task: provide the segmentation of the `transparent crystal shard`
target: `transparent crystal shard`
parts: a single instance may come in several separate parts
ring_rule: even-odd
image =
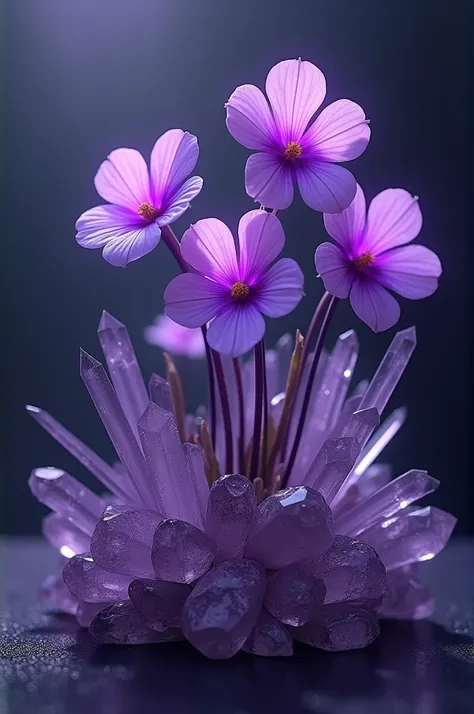
[[[373,642],[379,634],[380,630],[376,615],[372,612],[346,603],[336,603],[338,604],[325,605],[319,612],[315,619],[301,628],[291,628],[291,633],[295,639],[314,647],[329,651],[340,651],[364,648]]]
[[[405,408],[399,408],[394,411],[382,424],[369,441],[363,450],[354,470],[354,475],[355,479],[363,474],[364,472],[373,462],[396,434],[405,422],[407,413]]]
[[[268,578],[264,601],[265,608],[279,621],[292,626],[299,627],[307,623],[313,616],[316,610],[325,602],[326,588],[324,582],[318,578],[308,569],[301,565],[291,565],[276,572]]]
[[[120,459],[130,475],[136,490],[142,501],[146,503],[153,502],[153,495],[149,487],[145,462],[131,427],[122,408],[116,393],[108,377],[102,364],[81,349],[80,362],[80,373],[95,406]]]
[[[265,570],[260,563],[249,560],[238,560],[233,562],[228,561],[220,564],[201,578],[186,601],[183,610],[183,633],[190,643],[206,656],[215,659],[223,659],[232,657],[242,648],[256,623],[260,612],[265,588]]]
[[[130,601],[126,601],[112,605],[101,611],[96,615],[89,628],[90,634],[96,639],[105,644],[129,645],[176,641],[182,639],[181,631],[174,628],[163,632],[159,632],[148,627],[143,619]]]
[[[267,349],[265,352],[265,363],[266,369],[267,389],[269,402],[278,392],[278,357],[276,351]]]
[[[416,570],[416,564],[390,571],[388,577],[387,588],[381,605],[378,609],[378,615],[390,619],[413,620],[423,619],[433,615],[435,608],[434,598],[428,587],[417,579]]]
[[[386,591],[387,579],[385,568],[380,558],[373,548],[366,543],[343,536],[337,535],[331,548],[321,557],[305,563],[306,567],[317,577],[323,580],[326,589],[325,604],[348,601],[377,599]]]
[[[64,518],[70,521],[86,534],[91,534],[105,506],[102,500],[89,489],[64,471],[54,467],[40,467],[33,470],[28,483],[31,490],[36,499]]]
[[[134,488],[128,483],[126,478],[119,479],[117,472],[104,461],[93,451],[70,432],[47,412],[35,406],[27,405],[26,410],[48,433],[70,453],[108,489],[124,501],[137,496]]]
[[[90,538],[79,528],[66,518],[54,513],[50,513],[42,520],[42,532],[47,541],[55,548],[59,551],[62,556],[69,558],[77,554],[83,553],[88,551],[90,546]]]
[[[137,578],[153,578],[154,574],[151,558],[151,552],[155,530],[163,517],[155,511],[116,505],[112,505],[106,508],[95,528],[91,541],[90,550],[95,563],[104,570]]]
[[[360,395],[353,395],[345,401],[335,424],[330,433],[331,438],[337,438],[341,436],[344,428],[355,411],[359,409],[361,399]]]
[[[359,346],[357,335],[352,329],[340,335],[332,352],[331,357],[335,377],[328,423],[327,424],[327,429],[332,430],[336,424],[341,412],[350,384],[356,364],[358,356]]]
[[[70,591],[77,599],[92,603],[97,602],[118,602],[128,598],[128,586],[133,578],[108,572],[97,566],[89,553],[75,556],[68,561],[64,567],[63,572],[64,581]]]
[[[345,489],[345,483],[331,504],[334,522],[341,517],[356,505],[370,496],[391,481],[392,477],[392,469],[390,464],[374,464],[367,468],[350,487],[351,488]],[[344,487],[345,493],[340,497]],[[349,477],[351,479],[353,471]]]
[[[75,615],[78,607],[78,600],[68,589],[61,575],[49,575],[42,584],[39,595],[41,603],[49,608],[56,609],[68,614]]]
[[[251,654],[268,657],[277,656],[291,656],[293,653],[293,640],[288,630],[282,623],[278,621],[263,608],[258,617],[257,623],[241,649]]]
[[[416,331],[414,326],[397,333],[393,339],[373,378],[363,396],[358,409],[363,409],[375,406],[381,415],[385,407],[408,363],[416,345]]]
[[[129,587],[129,596],[135,608],[141,615],[148,627],[161,632],[174,628],[181,627],[181,617],[184,604],[191,591],[191,587],[185,584],[153,580],[133,580]]]
[[[376,408],[372,407],[373,408],[360,409],[353,413],[344,428],[342,433],[342,437],[355,438],[361,449],[363,448],[373,431],[379,424],[379,414]]]
[[[77,606],[76,617],[79,625],[84,628],[88,628],[96,615],[104,609],[110,606],[110,602],[90,603],[80,600]]]
[[[190,584],[202,576],[211,566],[217,550],[216,545],[206,534],[187,522],[171,519],[166,519],[159,524],[154,535],[152,550],[152,561],[156,577],[161,580],[173,582]]]
[[[266,568],[279,569],[306,558],[315,557],[323,553],[332,545],[334,534],[330,508],[320,493],[309,487],[299,486],[275,493],[263,501],[257,509],[244,553],[245,558],[255,559],[262,563]]]
[[[182,447],[188,470],[191,490],[194,492],[193,498],[198,506],[199,519],[196,513],[196,526],[203,529],[209,495],[209,487],[205,472],[203,451],[200,446],[188,443],[184,443]]]
[[[104,354],[111,379],[123,410],[133,431],[137,435],[137,423],[144,411],[149,401],[148,395],[140,368],[127,329],[124,324],[105,311],[103,311],[98,329],[98,336]]]
[[[443,510],[433,507],[426,507],[419,509],[408,509],[400,515],[389,518],[361,533],[360,538],[374,547],[383,561],[387,571],[402,567],[413,563],[432,559],[444,548],[456,524],[456,518]]]
[[[345,535],[356,536],[382,519],[389,518],[435,490],[439,485],[439,481],[430,476],[424,471],[413,469],[395,479],[374,493],[349,511],[334,524],[336,532]]]
[[[149,381],[149,388],[150,400],[167,411],[174,413],[174,408],[170,388],[168,382],[162,377],[155,373],[153,373]]]
[[[304,483],[319,491],[324,497],[327,503],[330,503],[353,467],[360,452],[360,447],[355,437],[342,437],[337,439],[330,439],[326,440],[314,460],[307,474],[304,479]]]
[[[158,505],[157,509],[167,517],[180,519],[198,526],[202,521],[200,506],[196,497],[175,420],[174,415],[150,401],[138,425],[140,437],[150,475],[151,483],[155,496],[155,501]]]
[[[248,479],[238,474],[228,474],[216,480],[210,489],[205,526],[206,533],[217,543],[217,551],[216,562],[238,558],[242,556],[246,540],[250,529],[257,505],[255,489]]]
[[[287,379],[293,350],[294,342],[293,337],[289,332],[280,337],[276,344],[275,349],[278,361],[278,377],[277,392],[284,392],[286,387]]]

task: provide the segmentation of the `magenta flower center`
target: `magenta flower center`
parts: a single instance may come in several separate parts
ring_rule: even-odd
[[[303,151],[302,145],[294,141],[290,141],[286,146],[284,151],[284,155],[285,159],[290,160],[294,160],[300,157]]]
[[[145,202],[140,205],[138,211],[139,215],[140,215],[150,222],[155,220],[159,216],[159,211],[154,207],[150,203]]]
[[[231,296],[234,301],[239,302],[244,302],[248,297],[250,293],[250,287],[244,283],[240,282],[236,282],[232,285],[231,292]]]
[[[375,257],[371,254],[367,252],[365,252],[353,260],[354,265],[359,269],[363,269],[368,267],[372,265],[375,261]]]

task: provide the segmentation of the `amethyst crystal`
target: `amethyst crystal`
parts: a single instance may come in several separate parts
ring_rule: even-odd
[[[246,465],[252,445],[255,382],[253,360],[241,365],[243,412],[239,411],[239,387],[232,359],[222,358],[234,441],[233,473],[222,475],[226,444],[220,403],[214,444],[202,416],[185,418],[176,399],[176,387],[155,374],[151,380],[149,400],[126,328],[105,312],[98,330],[111,378],[100,363],[82,352],[81,374],[121,462],[111,467],[44,410],[30,406],[27,411],[110,491],[100,497],[58,468],[38,468],[28,482],[35,497],[54,511],[43,520],[44,537],[68,559],[62,577],[50,576],[40,595],[45,603],[73,614],[102,643],[132,644],[173,641],[184,637],[209,658],[228,658],[240,650],[263,656],[290,656],[294,639],[329,651],[366,647],[379,633],[377,617],[418,618],[431,614],[434,605],[429,591],[417,580],[416,565],[435,556],[446,544],[456,520],[437,508],[417,508],[415,502],[435,489],[439,483],[423,471],[412,470],[392,481],[390,467],[373,462],[406,419],[404,410],[397,409],[376,428],[381,415],[417,342],[413,328],[396,334],[373,380],[347,395],[359,348],[353,331],[340,336],[333,351],[323,356],[313,385],[306,426],[288,486],[281,488],[289,452],[276,439],[284,405],[292,341],[287,338],[266,356],[268,397],[267,472],[263,469],[253,484]],[[288,440],[294,438],[301,394],[288,425]],[[189,443],[182,443],[176,421],[189,432]],[[242,422],[246,437],[243,452],[237,437]],[[301,379],[306,386],[307,369]]]

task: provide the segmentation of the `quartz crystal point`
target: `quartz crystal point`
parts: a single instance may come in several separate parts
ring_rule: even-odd
[[[263,501],[256,511],[244,553],[245,558],[256,559],[269,569],[279,569],[298,561],[323,554],[332,545],[334,538],[331,512],[329,507],[321,494],[310,487],[301,486],[291,488],[275,493]]]
[[[33,470],[28,483],[33,494],[38,501],[46,505],[62,517],[70,521],[86,534],[91,534],[104,508],[104,502],[90,490],[64,471],[53,467],[40,467]]]
[[[373,642],[379,634],[379,625],[376,616],[373,612],[344,603],[338,603],[324,606],[313,620],[301,628],[291,628],[291,633],[296,640],[327,651],[340,651],[364,648]]]
[[[364,472],[346,492],[343,498],[340,497],[341,489],[334,500],[331,504],[334,522],[343,517],[343,514],[347,513],[356,505],[363,501],[391,481],[392,477],[392,467],[388,464],[373,464],[364,471]]]
[[[117,505],[112,505],[106,508],[95,528],[91,541],[90,550],[95,563],[101,568],[110,572],[141,578],[150,578],[155,577],[151,559],[151,552],[154,534],[158,525],[164,518],[155,511]]]
[[[149,388],[150,400],[163,409],[172,413],[174,413],[174,407],[170,388],[167,380],[155,373],[152,373],[149,383]]]
[[[354,476],[358,478],[373,462],[392,439],[403,425],[406,419],[407,412],[405,408],[399,408],[394,411],[382,424],[369,441],[363,450],[354,470]]]
[[[216,554],[216,544],[204,533],[191,524],[180,520],[166,519],[159,524],[154,535],[152,550],[152,561],[156,577],[161,580],[179,583],[192,583],[206,573],[211,566]]]
[[[362,398],[359,409],[363,409],[371,407],[376,407],[379,414],[382,413],[409,361],[416,345],[416,331],[414,326],[397,333],[393,339],[387,351],[374,376]]]
[[[342,437],[354,438],[362,450],[370,436],[374,430],[379,424],[379,414],[376,408],[372,407],[373,408],[360,409],[353,413],[343,430]]]
[[[276,344],[275,349],[278,360],[278,387],[277,392],[283,392],[285,389],[293,351],[294,342],[293,337],[289,332],[280,337]]]
[[[356,536],[382,519],[389,518],[438,488],[440,482],[428,475],[426,471],[416,470],[411,470],[392,481],[360,503],[349,511],[335,523],[335,529],[338,534]]]
[[[159,502],[158,510],[168,517],[187,521],[197,526],[203,521],[198,501],[194,496],[191,484],[191,478],[173,414],[150,402],[138,424],[139,434],[150,473],[153,489]]]
[[[208,658],[219,659],[230,658],[240,650],[249,636],[259,616],[265,588],[265,570],[260,563],[249,560],[238,560],[233,562],[224,562],[204,575],[196,585],[183,607],[183,632],[188,641]]]
[[[326,426],[329,430],[333,429],[337,422],[347,394],[358,357],[359,345],[357,336],[354,330],[349,330],[339,336],[335,346],[331,355],[331,359],[335,381],[334,382],[331,403]]]
[[[315,458],[303,481],[321,493],[327,503],[331,503],[335,495],[351,471],[360,453],[360,447],[355,437],[343,437],[336,439],[330,439],[326,440]]]
[[[77,599],[73,596],[67,587],[61,575],[49,575],[43,583],[41,587],[39,596],[42,603],[48,607],[54,608],[71,615],[75,615],[77,611],[78,603]]]
[[[135,608],[140,614],[148,627],[163,632],[171,628],[181,627],[181,617],[184,604],[191,591],[191,587],[185,584],[153,580],[133,580],[129,587],[129,596]]]
[[[268,578],[264,601],[265,608],[278,620],[288,625],[299,627],[311,620],[316,610],[324,603],[326,592],[326,587],[323,581],[319,579],[308,569],[300,565],[291,565],[276,572]]]
[[[94,562],[90,554],[80,554],[70,559],[63,569],[63,579],[70,591],[77,599],[92,603],[99,602],[118,602],[128,598],[128,586],[132,578],[117,574],[110,573],[98,567]]]
[[[124,500],[130,500],[130,495],[134,495],[134,490],[123,478],[120,484],[115,470],[110,466],[48,413],[37,407],[27,405],[26,410],[48,433],[70,453],[108,489]]]
[[[215,481],[211,488],[209,493],[205,527],[206,532],[217,544],[217,551],[216,562],[241,558],[257,505],[255,490],[249,479],[237,474],[228,474]]]
[[[373,548],[361,541],[354,540],[345,536],[337,535],[331,548],[321,557],[305,563],[306,567],[324,582],[326,590],[325,604],[345,601],[378,599],[385,592],[387,583],[386,571],[383,562]]]
[[[383,561],[388,571],[421,561],[429,560],[436,556],[445,546],[456,524],[456,518],[443,510],[431,506],[419,509],[409,508],[400,515],[389,518],[363,532],[359,537],[375,548]]]
[[[80,600],[77,606],[76,617],[79,625],[84,628],[88,628],[98,613],[110,606],[111,602],[88,603]]]
[[[205,471],[203,450],[200,446],[189,443],[184,443],[182,447],[190,479],[189,488],[192,497],[198,506],[198,512],[194,511],[196,519],[196,525],[200,528],[204,528],[204,520],[206,516],[207,506],[209,495],[209,486],[207,480]]]
[[[105,644],[145,644],[175,641],[183,638],[179,629],[173,629],[159,632],[148,627],[141,616],[129,600],[112,605],[99,612],[90,625],[89,632],[94,638]]]
[[[136,490],[142,502],[149,503],[153,496],[148,486],[146,465],[142,453],[115,391],[108,377],[102,364],[81,349],[80,367],[81,376],[119,457],[130,475]]]
[[[124,324],[105,311],[103,311],[98,329],[98,336],[106,361],[111,379],[123,410],[133,431],[137,434],[137,423],[148,403],[148,395],[140,368],[127,329]]]
[[[423,619],[429,617],[434,613],[435,605],[433,597],[428,587],[417,580],[416,573],[416,566],[413,565],[394,570],[388,573],[387,588],[381,605],[378,610],[379,616],[392,619],[413,620]]]
[[[275,656],[291,656],[293,653],[293,643],[292,638],[288,630],[282,623],[278,621],[264,609],[262,609],[259,616],[256,624],[250,635],[243,646],[243,650],[251,654],[268,657]]]
[[[47,515],[42,522],[42,532],[47,541],[65,557],[68,558],[76,554],[87,552],[90,544],[90,538],[81,530],[68,520],[53,512]]]

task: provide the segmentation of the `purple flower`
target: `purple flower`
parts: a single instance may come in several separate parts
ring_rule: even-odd
[[[255,210],[245,214],[240,221],[238,230],[239,242],[239,252],[237,256],[233,235],[225,224],[214,218],[201,220],[186,231],[181,241],[181,252],[185,261],[199,272],[182,274],[171,281],[164,294],[166,314],[181,325],[191,328],[201,326],[213,319],[207,334],[208,344],[218,352],[236,357],[251,349],[264,336],[265,324],[261,313],[271,317],[280,317],[292,311],[303,295],[303,275],[295,260],[283,259],[269,267],[283,249],[285,241],[284,232],[278,217],[260,210]]]
[[[184,355],[191,358],[200,358],[204,356],[205,352],[205,348],[204,341],[201,330],[197,328],[191,329],[178,324],[172,320],[167,316],[162,314],[157,316],[153,324],[145,328],[145,339],[149,344],[158,346],[175,355]]]
[[[203,180],[198,176],[186,179],[194,169],[199,155],[197,137],[178,129],[168,131],[157,140],[151,154],[150,173],[143,157],[137,150],[125,148],[115,149],[101,165],[95,177],[95,187],[100,196],[111,204],[98,206],[87,211],[80,216],[76,224],[77,233],[76,240],[82,246],[89,249],[103,248],[103,257],[111,264],[124,267],[130,262],[142,257],[155,248],[160,240],[161,228],[173,222],[187,210],[191,200],[201,191]]]
[[[366,203],[363,190],[358,185],[355,199],[349,207],[339,215],[324,215],[326,231],[338,244],[324,243],[317,248],[315,255],[316,268],[323,279],[327,291],[339,298],[346,298],[350,295],[351,304],[356,314],[376,332],[387,330],[399,320],[400,305],[385,287],[408,299],[419,299],[427,297],[434,293],[438,286],[438,278],[442,271],[440,260],[434,252],[425,247],[417,245],[405,246],[419,234],[422,224],[422,215],[417,199],[402,189],[388,189],[375,196],[366,214]]]
[[[312,63],[299,59],[280,62],[270,70],[266,82],[266,91],[270,105],[261,90],[251,84],[237,87],[227,103],[227,127],[234,138],[245,147],[260,151],[248,159],[246,167],[246,189],[248,194],[263,205],[276,209],[285,209],[292,203],[294,191],[293,185],[297,182],[303,199],[310,208],[330,213],[337,213],[348,207],[355,195],[356,183],[352,173],[334,163],[354,159],[361,155],[369,142],[370,130],[363,109],[353,102],[345,99],[336,101],[324,109],[312,125],[307,126],[325,98],[326,82],[323,73]]]

